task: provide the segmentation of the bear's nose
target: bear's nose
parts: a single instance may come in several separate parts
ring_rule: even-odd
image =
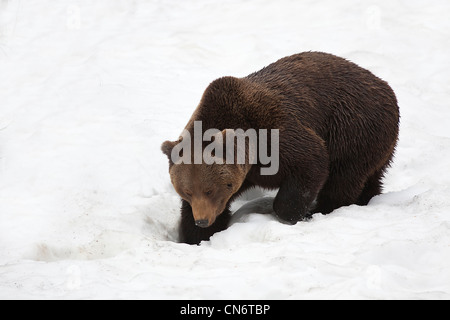
[[[195,220],[195,225],[202,228],[205,228],[209,226],[209,220],[207,219],[202,219],[198,220]]]

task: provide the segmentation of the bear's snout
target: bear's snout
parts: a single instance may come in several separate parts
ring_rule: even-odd
[[[214,202],[207,198],[203,197],[194,197],[191,203],[195,225],[204,228],[208,227],[214,223],[218,209]]]

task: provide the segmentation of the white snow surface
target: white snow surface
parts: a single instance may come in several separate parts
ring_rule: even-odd
[[[0,0],[0,299],[450,299],[450,4],[449,0],[327,1],[250,0],[210,1],[42,0],[38,1]],[[234,217],[231,227],[196,246],[177,243],[180,201],[169,180],[167,159],[160,151],[161,142],[178,137],[209,83],[222,75],[245,76],[285,56],[309,50],[329,52],[349,59],[389,82],[398,97],[401,114],[400,138],[394,163],[386,175],[384,194],[376,197],[366,206],[345,206],[328,215],[315,214],[311,220],[293,226],[280,223],[270,214],[254,213],[267,210],[274,193],[258,190],[248,193],[233,205],[233,211],[245,205]]]

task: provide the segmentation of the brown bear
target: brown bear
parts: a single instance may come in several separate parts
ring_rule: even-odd
[[[208,239],[216,232],[226,229],[230,219],[230,203],[245,190],[255,186],[270,189],[279,189],[273,204],[273,210],[280,220],[292,223],[309,218],[315,212],[326,214],[339,207],[353,204],[366,205],[372,197],[381,193],[383,174],[391,162],[398,138],[399,124],[399,111],[395,94],[388,84],[368,71],[347,60],[330,54],[318,52],[306,52],[286,57],[244,78],[224,77],[213,81],[206,89],[184,132],[195,135],[194,124],[201,120],[201,135],[213,127],[224,134],[231,129],[278,129],[278,171],[271,175],[261,175],[261,168],[266,167],[257,156],[254,162],[249,161],[249,143],[245,143],[246,163],[193,163],[173,161],[174,147],[183,142],[184,136],[175,141],[165,141],[161,149],[169,158],[169,170],[172,183],[182,202],[181,211],[180,242],[195,244]],[[191,142],[193,153],[184,159],[194,159],[195,153],[204,151],[206,145],[204,141],[200,149]]]

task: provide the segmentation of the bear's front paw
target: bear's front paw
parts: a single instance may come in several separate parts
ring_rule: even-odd
[[[192,244],[200,244],[201,241],[208,240],[214,233],[214,231],[210,229],[212,227],[206,228],[201,228],[194,225],[196,224],[193,224],[189,226],[183,225],[180,226],[179,235],[179,239],[181,243]]]
[[[196,226],[192,215],[188,215],[184,214],[182,217],[179,229],[179,239],[181,243],[194,244],[200,244],[201,241],[209,240],[212,235],[216,233],[226,229],[228,226],[231,216],[228,209],[221,214],[217,217],[215,222],[211,226],[204,228]]]
[[[280,222],[292,225],[295,225],[297,222],[302,221],[306,221],[311,219],[312,217],[312,213],[307,213],[303,215],[296,214],[296,215],[289,214],[285,215],[280,215],[276,212],[275,211],[275,215],[279,220]]]
[[[299,221],[303,219],[298,215],[286,214],[279,214],[279,213],[275,211],[275,215],[279,220],[280,222],[292,225],[296,224]]]
[[[298,206],[291,202],[289,203],[281,203],[278,201],[274,201],[274,209],[275,215],[281,222],[286,223],[293,225],[299,221],[303,221],[308,220],[313,216],[304,206]]]

